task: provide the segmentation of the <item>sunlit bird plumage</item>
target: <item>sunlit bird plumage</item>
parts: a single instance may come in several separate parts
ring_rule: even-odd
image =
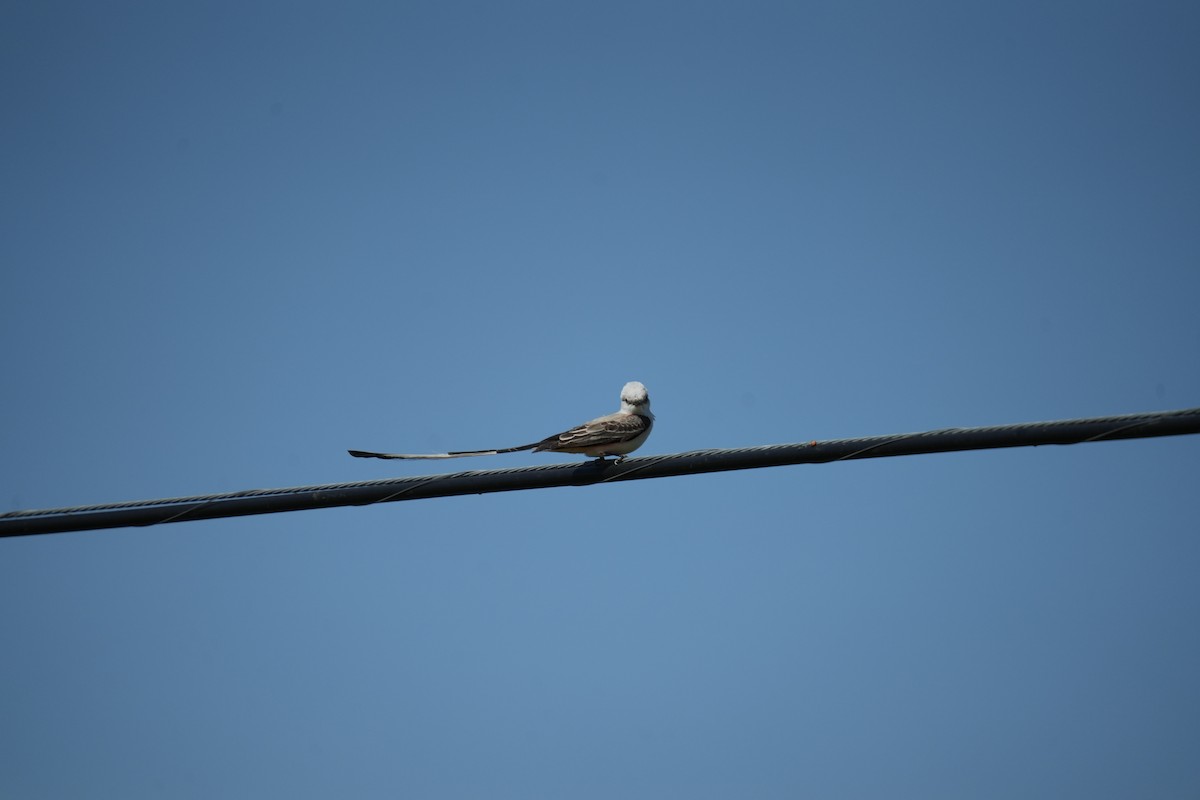
[[[356,457],[390,459],[441,459],[492,455],[523,451],[572,453],[603,459],[615,455],[619,461],[640,447],[650,435],[654,420],[646,387],[636,380],[625,384],[621,393],[621,408],[617,412],[597,418],[570,429],[530,444],[507,448],[427,454],[380,453],[371,451],[349,450],[349,454]]]

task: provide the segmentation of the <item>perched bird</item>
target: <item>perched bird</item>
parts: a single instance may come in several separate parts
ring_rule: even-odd
[[[615,413],[600,417],[534,443],[509,448],[429,454],[394,454],[355,450],[348,450],[349,454],[356,457],[390,459],[439,459],[491,455],[529,450],[581,454],[604,460],[607,456],[617,456],[618,463],[644,443],[649,435],[654,421],[646,388],[641,382],[632,381],[625,384],[621,392],[621,409]]]

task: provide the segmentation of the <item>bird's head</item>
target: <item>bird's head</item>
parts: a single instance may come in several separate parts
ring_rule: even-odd
[[[623,412],[650,416],[650,403],[647,390],[641,382],[632,381],[625,384],[621,393],[621,406]]]

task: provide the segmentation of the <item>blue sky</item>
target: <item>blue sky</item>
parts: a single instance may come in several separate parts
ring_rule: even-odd
[[[614,409],[625,380],[647,384],[659,420],[643,454],[1200,406],[1200,148],[1200,14],[1192,3],[196,3],[60,3],[10,8],[0,29],[2,386],[0,509],[9,510],[422,474],[445,466],[351,460],[345,448],[418,451],[518,445]],[[1200,790],[1198,439],[1185,438],[888,459],[0,541],[0,795],[16,797],[936,797],[1191,796]],[[565,456],[517,454],[470,467],[562,462]]]

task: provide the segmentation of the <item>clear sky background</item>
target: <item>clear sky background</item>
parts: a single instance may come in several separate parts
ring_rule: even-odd
[[[458,465],[352,460],[346,448],[419,451],[519,445],[614,409],[625,380],[647,384],[659,420],[643,454],[1200,406],[1200,11],[1194,2],[453,3],[24,3],[7,8],[0,30],[0,338],[0,511],[433,473]],[[1200,790],[1200,438],[1182,438],[885,459],[0,541],[0,797],[836,798],[1196,797]],[[576,457],[514,454],[464,468],[567,462]]]

